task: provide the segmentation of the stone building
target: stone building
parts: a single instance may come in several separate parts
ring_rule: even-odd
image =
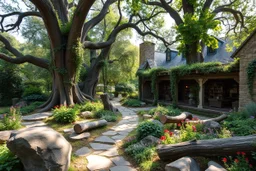
[[[247,104],[252,101],[256,102],[256,79],[254,78],[253,94],[253,98],[251,98],[251,97],[248,90],[247,77],[247,70],[248,64],[254,60],[256,60],[256,30],[254,30],[254,31],[241,45],[232,55],[231,57],[235,58],[240,58],[240,63],[239,82],[239,108],[241,109]]]

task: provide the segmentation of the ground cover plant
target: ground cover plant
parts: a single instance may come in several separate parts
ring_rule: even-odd
[[[22,127],[21,122],[21,120],[20,109],[18,108],[11,107],[9,113],[3,114],[3,120],[0,120],[0,131],[7,130],[14,130],[18,129]]]
[[[0,144],[0,171],[18,171],[22,166],[20,162],[20,161],[16,155],[12,154],[8,148],[7,149],[6,144],[2,144],[1,146]]]
[[[141,101],[136,99],[135,99],[128,98],[124,100],[123,103],[124,106],[133,107],[140,107],[141,105]]]

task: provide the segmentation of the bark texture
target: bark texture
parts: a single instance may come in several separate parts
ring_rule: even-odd
[[[79,123],[74,125],[74,131],[78,134],[82,133],[83,132],[94,128],[101,127],[107,125],[107,121],[105,120],[98,120],[100,121],[89,122],[83,123]]]

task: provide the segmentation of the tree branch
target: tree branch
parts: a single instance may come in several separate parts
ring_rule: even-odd
[[[205,2],[203,7],[202,10],[202,11],[206,11],[204,10],[209,9],[212,4],[212,2],[215,0],[206,0],[206,2]]]
[[[0,23],[1,27],[0,31],[2,32],[6,32],[16,29],[14,28],[19,28],[19,27],[21,23],[24,18],[30,16],[34,16],[41,17],[40,13],[38,12],[33,11],[30,11],[26,12],[14,12],[2,15],[0,15],[1,18]],[[6,25],[6,26],[3,25],[6,18],[14,16],[17,16],[18,14],[18,17],[15,23]],[[9,29],[5,29],[5,27],[7,28]]]
[[[30,55],[25,55],[25,56],[10,44],[10,42],[4,37],[0,34],[0,41],[5,45],[5,49],[7,50],[15,56],[17,57],[15,58],[14,58],[2,53],[0,53],[0,59],[2,59],[8,62],[16,64],[19,64],[27,62],[35,65],[39,67],[44,68],[48,70],[49,68],[49,61],[45,59],[38,58],[34,56]]]

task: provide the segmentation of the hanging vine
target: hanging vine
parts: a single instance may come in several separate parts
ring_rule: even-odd
[[[256,59],[252,60],[248,65],[247,70],[247,80],[248,90],[251,97],[252,100],[253,98],[253,94],[254,96],[253,91],[253,87],[255,75],[256,65]]]

